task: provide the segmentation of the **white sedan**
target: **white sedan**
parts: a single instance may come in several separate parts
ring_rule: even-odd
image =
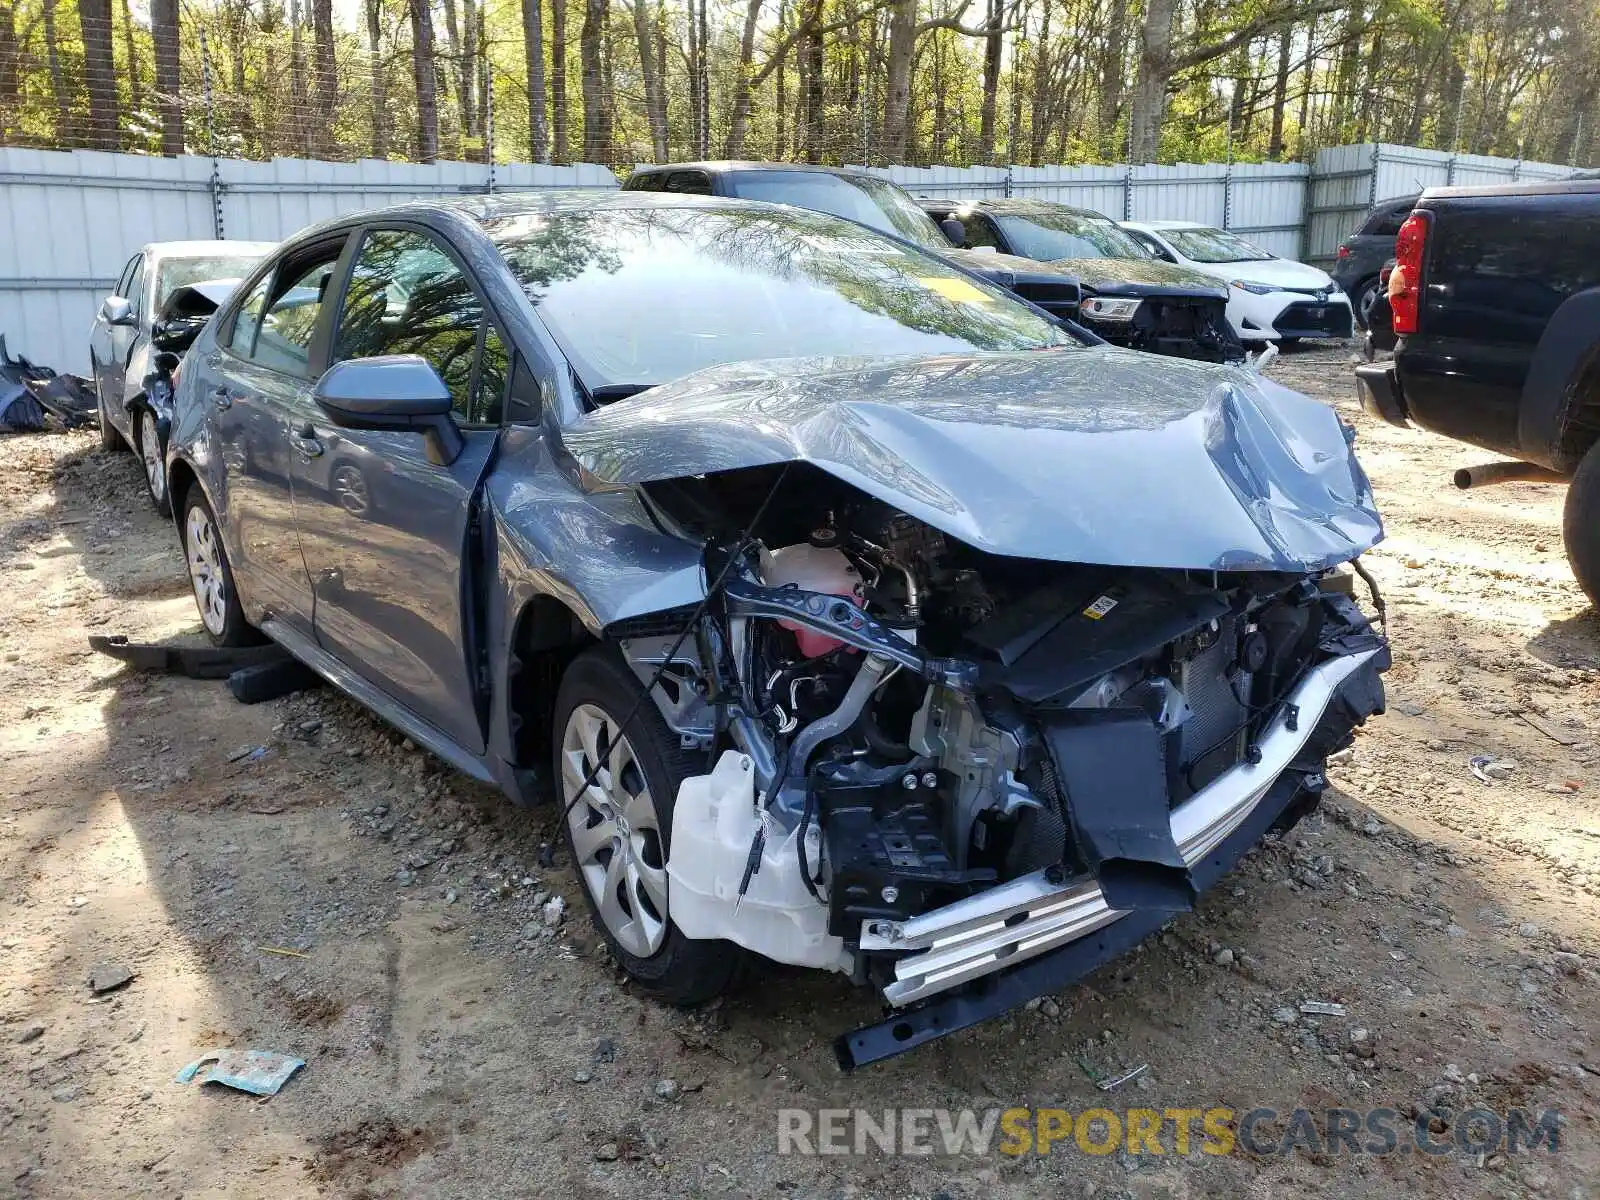
[[[1346,338],[1352,335],[1353,314],[1350,301],[1328,274],[1317,268],[1277,256],[1231,232],[1198,223],[1178,221],[1146,221],[1121,223],[1158,257],[1217,278],[1228,285],[1227,316],[1242,341],[1290,344],[1302,338]]]

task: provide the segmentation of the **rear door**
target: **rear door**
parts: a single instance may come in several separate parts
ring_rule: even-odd
[[[222,461],[223,495],[214,497],[246,615],[256,621],[273,616],[308,636],[312,633],[312,589],[297,539],[291,493],[292,477],[289,441],[291,418],[311,410],[310,391],[326,357],[327,323],[323,318],[326,292],[349,236],[347,232],[290,251],[250,289],[227,330],[220,330],[216,348],[199,363],[189,362],[203,373],[195,392],[206,407],[211,445]]]
[[[316,638],[347,667],[468,751],[481,754],[485,744],[471,615],[464,601],[480,583],[470,577],[468,542],[475,493],[497,442],[507,383],[509,350],[470,273],[442,241],[425,228],[369,227],[356,254],[333,335],[330,362],[392,354],[420,354],[435,367],[455,398],[455,417],[466,446],[451,465],[432,464],[420,434],[339,429],[314,412],[291,429],[297,529],[316,592]]]

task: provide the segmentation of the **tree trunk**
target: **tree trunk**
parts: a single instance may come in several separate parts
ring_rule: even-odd
[[[323,159],[336,156],[335,124],[338,100],[338,88],[333,19],[332,0],[312,0],[316,110],[312,117],[317,152]]]
[[[449,94],[454,89],[458,103],[453,139],[450,132],[452,124],[447,118],[441,130],[441,151],[447,158],[460,161],[465,157],[462,140],[466,130],[464,116],[459,105],[459,75],[450,64],[460,65],[461,36],[455,0],[444,0],[442,5],[445,21],[444,29],[446,44],[441,56],[448,61],[442,69],[436,58],[435,69],[436,86],[448,114]]]
[[[981,92],[982,97],[978,154],[978,163],[989,166],[994,162],[996,134],[997,100],[1002,51],[1003,0],[987,0]]]
[[[526,97],[528,112],[528,153],[530,161],[540,163],[548,161],[545,67],[542,24],[542,0],[522,0],[523,39],[527,69]]]
[[[419,162],[432,163],[438,159],[439,139],[433,22],[428,0],[408,0],[412,37],[412,63],[417,105],[416,155]]]
[[[1374,29],[1370,51],[1361,72],[1363,83],[1355,140],[1358,144],[1366,142],[1375,122],[1381,115],[1377,108],[1377,101],[1381,94],[1381,85],[1384,66],[1384,31],[1381,26]]]
[[[78,8],[81,35],[84,52],[84,73],[88,91],[90,148],[114,151],[120,146],[118,102],[113,51],[111,0],[80,0]],[[56,41],[46,25],[52,59],[56,52]],[[66,103],[64,93],[57,91],[58,107],[64,111]],[[57,81],[57,68],[53,68],[53,84]]]
[[[610,148],[604,139],[604,91],[601,54],[601,41],[608,14],[609,0],[585,0],[583,24],[580,29],[580,83],[583,106],[582,161],[600,163],[608,161]]]
[[[903,162],[907,142],[911,76],[916,36],[916,0],[895,0],[890,9],[884,105],[880,142],[882,156],[887,163]]]
[[[20,97],[19,76],[19,56],[15,20],[15,12],[12,0],[0,0],[0,141],[8,141],[17,120],[17,111]]]
[[[458,50],[460,57],[458,65],[458,95],[464,137],[477,138],[482,134],[478,119],[476,92],[477,88],[478,56],[477,40],[478,12],[474,0],[462,0],[462,35]]]
[[[669,159],[666,101],[662,77],[665,64],[658,59],[656,54],[657,30],[654,26],[647,0],[632,0],[632,13],[644,88],[646,117],[651,137],[653,158],[656,163],[666,163]],[[736,153],[730,152],[729,157],[738,157]]]
[[[227,29],[229,44],[231,91],[228,107],[235,114],[245,154],[250,154],[253,148],[256,154],[261,154],[251,100],[246,88],[245,51],[245,25],[251,15],[248,0],[242,0],[236,5],[227,6]]]
[[[1096,136],[1101,157],[1111,160],[1123,160],[1128,150],[1127,138],[1119,137],[1117,130],[1118,119],[1123,106],[1126,81],[1126,51],[1128,0],[1110,0],[1106,40],[1100,62]]]
[[[566,84],[566,0],[551,0],[552,30],[550,85],[553,114],[553,161],[562,164],[569,162],[569,110]]]
[[[1021,86],[1021,65],[1017,58],[1017,40],[1013,40],[1013,59],[1011,69],[1010,106],[1007,145],[1007,161],[1013,163],[1022,162],[1023,156],[1019,151],[1022,136],[1021,132],[1023,88]],[[1020,3],[1016,12],[1023,12]],[[1025,16],[1022,24],[1025,29]]]
[[[752,66],[756,28],[762,0],[747,0],[745,20],[741,36],[738,65],[728,137],[725,148],[725,158],[738,159],[743,157],[751,105],[751,88],[750,77]],[[645,76],[648,102],[651,72],[646,69]]]
[[[1171,69],[1173,21],[1177,0],[1148,0],[1140,41],[1140,60],[1130,116],[1131,161],[1135,163],[1154,162],[1158,155]]]
[[[387,109],[387,83],[382,52],[382,0],[365,0],[365,6],[368,40],[370,101],[371,105],[371,156],[377,159],[386,159],[388,155],[388,130],[392,118]]]
[[[130,0],[121,0],[121,6],[124,40],[124,48],[129,84],[130,111],[136,112],[142,108],[142,88],[135,36],[135,29],[131,9]],[[0,16],[0,24],[5,19]]]
[[[701,119],[696,148],[698,157],[704,159],[710,156],[711,132],[709,37],[708,0],[699,0],[698,21],[698,41],[700,52],[696,85]]]
[[[310,142],[310,115],[305,62],[301,31],[301,11],[300,0],[291,0],[290,9],[291,33],[290,89],[291,131],[295,141],[294,151],[299,157],[312,158]]]
[[[480,0],[475,10],[475,56],[473,67],[478,86],[476,129],[484,139],[484,162],[492,161],[493,147],[492,111],[493,82],[492,67],[489,56],[486,22],[486,0]]]
[[[775,81],[774,92],[775,134],[774,159],[782,162],[786,155],[787,142],[786,119],[787,115],[786,100],[786,62],[788,54],[787,49],[779,55],[774,74]],[[780,44],[787,35],[787,0],[779,0],[779,10],[777,34]]]
[[[825,63],[822,24],[823,0],[813,0],[808,13],[808,29],[801,43],[801,51],[806,63],[804,98],[805,144],[805,158],[808,163],[821,163],[824,157]]]
[[[1030,141],[1029,164],[1035,167],[1040,166],[1049,125],[1048,114],[1048,96],[1050,72],[1050,59],[1049,46],[1051,19],[1051,0],[1044,0],[1038,41],[1035,55],[1030,120]]]
[[[180,94],[181,88],[179,65],[180,42],[178,0],[151,0],[150,7],[155,63],[155,84],[161,127],[161,153],[170,157],[184,153],[184,128]]]
[[[1284,146],[1284,124],[1293,37],[1293,24],[1284,26],[1279,35],[1276,73],[1274,83],[1271,125],[1267,157],[1274,161],[1282,161]]]

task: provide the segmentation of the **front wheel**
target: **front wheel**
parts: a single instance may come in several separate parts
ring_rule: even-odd
[[[197,484],[189,489],[185,498],[182,540],[195,598],[204,627],[214,643],[221,646],[244,646],[260,642],[260,635],[245,619],[214,513]]]
[[[1352,297],[1356,324],[1363,330],[1368,329],[1372,310],[1380,294],[1379,280],[1375,277],[1358,285]]]
[[[711,999],[728,986],[738,971],[743,951],[728,942],[689,939],[671,922],[669,881],[666,870],[677,791],[684,779],[703,770],[703,763],[684,751],[652,702],[645,700],[624,732],[620,724],[642,694],[641,684],[613,648],[600,645],[576,657],[564,673],[555,704],[553,736],[556,776],[560,781],[565,837],[595,923],[616,960],[646,993],[671,1004],[692,1005]],[[579,786],[602,758],[606,763],[580,797]]]
[[[1596,442],[1584,456],[1570,484],[1564,505],[1563,536],[1569,562],[1578,583],[1596,609],[1600,611],[1600,442]]]
[[[152,503],[160,516],[171,517],[171,509],[166,470],[158,423],[149,409],[141,407],[134,411],[134,429],[135,441],[144,466],[148,490]]]

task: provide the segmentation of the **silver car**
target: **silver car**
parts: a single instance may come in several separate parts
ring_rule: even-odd
[[[103,300],[90,331],[91,376],[99,397],[99,422],[102,446],[110,451],[127,446],[141,453],[152,500],[162,513],[168,506],[164,468],[164,438],[158,429],[166,420],[158,405],[148,403],[151,376],[159,376],[155,359],[162,311],[178,288],[207,283],[206,293],[218,299],[217,285],[238,281],[274,248],[275,243],[251,241],[179,241],[147,244],[131,257],[110,294]]]
[[[451,764],[523,802],[556,801],[575,878],[616,961],[651,995],[685,1005],[716,995],[748,955],[841,974],[878,991],[895,1015],[838,1042],[847,1065],[885,1057],[1069,984],[1186,909],[1267,832],[1315,806],[1327,757],[1382,703],[1388,645],[1335,572],[1383,535],[1369,487],[1336,412],[1247,370],[1109,348],[944,259],[836,217],[785,206],[682,194],[568,192],[405,207],[341,218],[294,236],[239,288],[190,348],[176,393],[169,463],[173,507],[204,626],[223,645],[265,635]]]

